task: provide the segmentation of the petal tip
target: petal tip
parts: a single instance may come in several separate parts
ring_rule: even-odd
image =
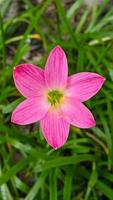
[[[96,121],[94,119],[92,122],[92,127],[96,126]]]
[[[56,150],[60,147],[52,146],[53,149]]]
[[[104,77],[102,77],[103,83],[106,81],[106,78]]]
[[[13,120],[12,116],[10,121],[12,122],[10,123],[14,123]]]
[[[91,118],[91,119],[90,123],[89,128],[96,126],[96,122],[94,118],[95,117]]]
[[[58,45],[53,48],[54,52],[61,51],[63,51],[62,47],[59,45]]]
[[[16,120],[14,118],[12,114],[11,119],[11,123],[17,124]]]
[[[58,142],[54,141],[50,141],[46,138],[45,137],[47,144],[48,142],[48,145],[52,147],[54,150],[57,150],[63,146],[66,142],[62,143],[61,143],[57,141]]]
[[[57,150],[63,146],[65,144],[60,145],[56,145],[48,144],[55,150]]]
[[[22,64],[15,66],[13,69],[13,77],[15,81],[17,77],[17,75],[21,73],[23,69],[22,70],[23,65],[26,66],[24,65],[26,64]]]
[[[25,65],[26,64],[20,64],[16,66],[14,66],[13,71],[20,69],[21,67]]]
[[[11,118],[11,123],[16,124],[20,125],[19,124],[18,121],[19,120],[15,119],[15,113],[12,113]]]
[[[16,125],[27,125],[27,123],[22,122],[24,123],[20,122],[17,118],[16,120],[12,115],[11,119],[11,123],[12,123]]]
[[[16,66],[14,66],[13,71],[13,73],[18,72],[16,73],[23,72],[23,70],[25,70],[26,68],[26,70],[31,67],[36,67],[34,68],[38,67],[32,64],[31,64],[24,63],[20,64]]]
[[[100,88],[99,88],[100,90],[106,80],[106,78],[102,76],[100,76]]]
[[[57,45],[56,48],[61,49],[63,48],[59,45]]]

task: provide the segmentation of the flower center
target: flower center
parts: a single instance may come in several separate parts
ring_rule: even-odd
[[[55,90],[51,90],[53,91],[49,91],[48,94],[48,100],[51,104],[52,106],[56,106],[61,103],[61,101],[63,97],[63,93],[61,91]]]

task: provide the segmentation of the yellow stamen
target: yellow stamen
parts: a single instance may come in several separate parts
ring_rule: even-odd
[[[64,97],[63,92],[56,90],[51,90],[53,91],[49,91],[47,95],[48,100],[51,104],[51,109],[55,108],[59,108],[59,107],[63,101],[64,99]]]

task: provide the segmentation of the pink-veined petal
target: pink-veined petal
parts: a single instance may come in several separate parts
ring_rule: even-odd
[[[95,126],[95,122],[94,118],[92,114],[89,110],[84,104],[83,106],[83,103],[76,99],[71,97],[67,98],[65,103],[63,104],[62,105],[63,116],[66,121],[71,124],[79,128],[89,128]]]
[[[99,91],[103,84],[105,80],[106,79],[98,74],[89,72],[80,72],[82,73],[78,73],[69,77],[68,79],[67,88],[67,92],[68,96],[75,97],[81,101],[85,101],[89,99],[93,96]]]
[[[46,83],[49,88],[63,88],[66,84],[67,83],[68,69],[67,59],[65,54],[63,50],[60,46],[56,46],[50,53],[45,66],[45,79]]]
[[[46,100],[44,100],[42,96],[34,98],[29,98],[25,100],[20,104],[19,104],[13,112],[11,118],[11,122],[16,123],[14,124],[24,125],[33,123],[38,121],[44,117],[48,111],[50,107],[50,104],[47,103]]]
[[[70,126],[64,119],[57,115],[57,113],[53,111],[49,111],[46,115],[40,122],[42,131],[45,138],[48,144],[54,148],[55,149],[59,148],[64,145],[68,137],[69,133],[69,128]]]
[[[43,70],[38,67],[34,66],[36,65],[28,64],[21,64],[19,65],[14,68],[13,75],[14,81],[17,88],[23,96],[28,97],[35,97],[41,95],[44,89],[45,85],[44,77],[44,73]]]

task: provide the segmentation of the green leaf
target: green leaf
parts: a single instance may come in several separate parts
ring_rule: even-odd
[[[17,105],[24,99],[22,98],[20,98],[16,100],[6,106],[3,106],[2,112],[4,113],[2,114],[6,114],[12,112]]]

